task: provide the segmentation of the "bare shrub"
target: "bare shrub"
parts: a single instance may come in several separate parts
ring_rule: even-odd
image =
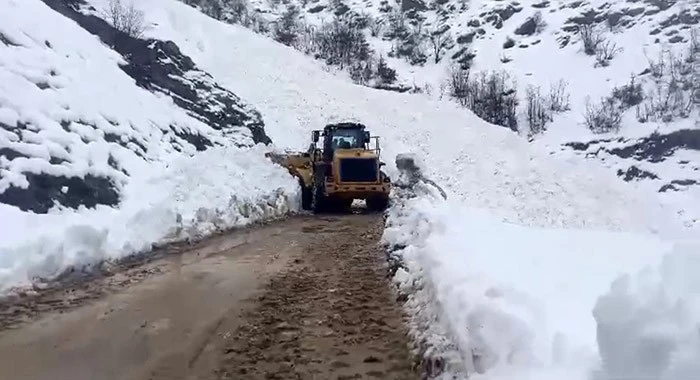
[[[530,129],[529,134],[531,136],[544,132],[548,123],[553,121],[554,114],[567,111],[570,109],[569,95],[567,91],[567,83],[561,80],[556,83],[551,85],[549,93],[542,95],[540,87],[530,86],[527,87],[525,97],[525,112],[528,125]]]
[[[700,84],[695,77],[696,54],[691,46],[684,54],[680,55],[675,54],[671,51],[664,51],[660,52],[658,60],[649,60],[649,71],[653,83],[652,90],[648,92],[645,101],[637,106],[637,119],[642,122],[655,121],[670,122],[677,118],[688,118],[692,113],[693,107],[698,105],[700,99],[697,95],[700,91]]]
[[[145,20],[143,12],[135,8],[132,2],[126,4],[121,0],[109,0],[108,6],[105,16],[115,29],[128,35],[134,38],[141,38],[145,31]]]
[[[455,46],[455,42],[450,33],[448,28],[442,26],[432,31],[428,31],[428,40],[433,52],[434,60],[435,63],[439,63],[443,56],[446,51]]]
[[[299,9],[293,5],[289,5],[285,11],[277,21],[274,28],[274,39],[283,44],[289,46],[293,46],[298,38],[300,26],[298,19],[300,14]]]
[[[622,112],[615,99],[611,97],[603,98],[599,104],[592,104],[588,98],[586,102],[586,109],[584,114],[585,124],[593,133],[601,133],[618,132],[621,126],[622,116]]]
[[[377,79],[380,85],[389,85],[395,83],[397,79],[397,74],[395,70],[388,66],[384,57],[380,55],[379,60],[377,66]]]
[[[450,69],[447,84],[447,86],[450,92],[450,96],[458,101],[462,106],[467,107],[467,100],[469,96],[469,87],[470,75],[471,73],[469,69],[465,69],[459,66],[452,66]]]
[[[356,27],[349,21],[340,17],[336,17],[332,22],[322,25],[315,34],[316,56],[324,60],[331,65],[336,65],[342,68],[351,66],[357,62],[369,60],[372,54],[370,47],[362,30]]]
[[[644,99],[644,92],[641,83],[636,82],[636,76],[632,75],[630,81],[626,84],[622,86],[614,88],[612,96],[617,100],[618,100],[623,108],[626,109],[639,105]]]
[[[539,87],[532,86],[528,86],[526,90],[526,97],[525,95],[526,103],[526,111],[527,121],[530,129],[529,132],[530,136],[542,133],[546,130],[546,124],[553,121],[553,116],[547,106],[545,97],[542,96]]]
[[[596,67],[605,67],[609,66],[610,62],[616,55],[622,51],[622,48],[617,46],[617,44],[611,41],[603,39],[598,45],[596,49]]]
[[[449,74],[448,83],[451,96],[463,106],[469,109],[479,117],[488,122],[509,128],[514,131],[518,130],[516,111],[518,104],[516,84],[507,72],[503,71],[482,72],[472,77],[468,69],[464,69],[458,66],[453,66]]]
[[[583,46],[585,54],[590,55],[596,55],[599,46],[604,40],[604,38],[600,32],[596,29],[594,25],[590,24],[580,25],[578,30]]]
[[[384,20],[375,18],[371,18],[368,23],[368,28],[372,37],[379,37],[381,34],[385,26],[385,24]]]
[[[563,80],[559,80],[559,81],[550,85],[550,90],[547,96],[547,105],[550,111],[554,113],[564,112],[570,110],[570,95],[567,89],[568,83]]]

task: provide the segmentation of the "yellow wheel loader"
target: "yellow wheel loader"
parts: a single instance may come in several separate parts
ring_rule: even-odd
[[[302,208],[317,213],[328,211],[347,211],[355,199],[365,200],[368,209],[372,211],[383,211],[388,205],[391,182],[389,178],[380,168],[385,165],[380,159],[379,138],[371,135],[362,124],[349,122],[326,125],[324,129],[312,131],[312,142],[306,152],[283,154],[268,153],[267,156],[277,163],[287,168],[298,180],[301,187],[302,199]],[[317,146],[322,137],[322,148]],[[369,147],[373,139],[375,148]]]

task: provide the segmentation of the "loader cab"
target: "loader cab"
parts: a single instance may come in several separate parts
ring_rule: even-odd
[[[365,130],[365,125],[354,123],[342,123],[327,125],[323,131],[314,131],[312,138],[314,143],[318,142],[321,136],[323,137],[323,160],[329,162],[332,160],[334,152],[338,149],[367,149],[370,141],[370,133]]]

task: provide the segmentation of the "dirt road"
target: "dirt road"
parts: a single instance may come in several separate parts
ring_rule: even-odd
[[[215,237],[190,247],[169,247],[153,260],[134,261],[103,270],[107,276],[65,284],[60,287],[0,304],[0,378],[15,380],[45,379],[58,380],[237,379],[417,379],[407,345],[401,312],[387,283],[384,256],[377,245],[381,232],[381,218],[376,215],[354,215],[339,217],[300,217]]]

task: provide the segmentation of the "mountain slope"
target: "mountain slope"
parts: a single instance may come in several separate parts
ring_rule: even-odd
[[[310,131],[324,125],[327,121],[351,118],[363,121],[382,138],[385,155],[390,170],[395,170],[390,160],[401,151],[413,151],[425,159],[431,175],[468,203],[477,202],[513,221],[536,224],[591,226],[618,228],[648,227],[661,211],[650,207],[647,198],[630,191],[630,186],[618,181],[614,174],[595,169],[594,165],[562,162],[548,159],[545,152],[529,146],[525,140],[502,128],[495,128],[453,104],[428,100],[421,96],[374,90],[354,85],[325,71],[322,64],[314,61],[302,54],[243,28],[216,22],[184,5],[169,5],[168,1],[148,0],[139,5],[154,26],[149,35],[173,40],[202,67],[212,73],[226,86],[234,88],[260,110],[265,118],[268,133],[278,146],[304,149],[308,146]],[[638,210],[641,214],[633,216],[629,210]],[[582,169],[582,175],[567,174]],[[607,211],[598,213],[598,206]],[[93,4],[105,3],[95,0]]]
[[[424,1],[420,0],[392,1],[328,0],[279,2],[264,0],[186,0],[208,14],[231,23],[239,23],[348,72],[355,82],[370,86],[416,91],[436,99],[453,100],[471,109],[482,119],[516,130],[553,153],[569,157],[574,153],[593,159],[619,177],[662,199],[680,215],[688,227],[700,227],[700,211],[692,206],[698,202],[700,175],[692,157],[696,157],[700,110],[700,8],[695,1],[648,1],[564,0],[524,3],[512,1]],[[603,154],[619,148],[643,152],[633,160],[614,154]],[[649,158],[658,144],[665,146],[664,164]],[[329,39],[339,46],[337,52],[327,47]],[[399,78],[390,84],[392,67]],[[571,150],[581,144],[592,151]]]

